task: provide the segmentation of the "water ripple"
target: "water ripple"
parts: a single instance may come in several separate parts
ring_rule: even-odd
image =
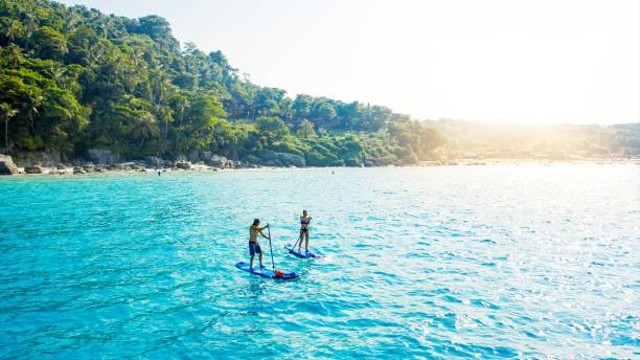
[[[0,178],[3,203],[0,207],[0,358],[250,358],[435,358],[632,358],[640,356],[640,222],[640,177],[636,166],[521,166],[359,169],[314,169],[181,174],[63,178]],[[247,257],[247,225],[257,216],[272,224],[274,255],[278,267],[300,272],[300,279],[277,283],[238,271],[232,264]],[[312,246],[322,250],[326,257],[309,261],[289,256],[283,247],[297,239],[297,217],[303,207],[312,214]]]

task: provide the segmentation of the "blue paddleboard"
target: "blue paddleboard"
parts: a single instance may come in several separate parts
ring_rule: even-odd
[[[260,268],[259,265],[254,266],[252,270],[249,267],[249,263],[242,262],[238,262],[235,266],[240,269],[251,273],[257,275],[264,277],[276,279],[291,279],[296,278],[300,275],[294,272],[285,273],[281,276],[276,276],[275,271],[272,269],[264,268]]]
[[[310,252],[308,252],[303,249],[302,248],[299,252],[297,248],[295,248],[290,244],[285,246],[289,253],[301,258],[316,258],[324,256],[319,252],[317,251],[315,252],[308,251]]]

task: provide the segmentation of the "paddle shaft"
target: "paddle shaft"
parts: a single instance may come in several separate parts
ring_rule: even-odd
[[[294,244],[292,248],[294,249],[300,240],[301,240],[302,236],[302,232],[301,230],[299,237]]]
[[[268,231],[268,237],[270,246],[270,250],[272,261],[272,266],[275,272],[275,267],[273,255],[271,239],[270,228],[270,226],[267,227]]]

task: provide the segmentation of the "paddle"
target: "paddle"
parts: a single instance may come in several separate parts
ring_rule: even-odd
[[[272,266],[275,273],[275,267],[273,255],[271,239],[270,229],[270,225],[267,225],[268,232],[268,236],[270,247],[271,256],[272,260]]]
[[[301,240],[302,236],[302,232],[301,232],[298,238],[291,249],[290,252],[293,250],[295,250],[295,248],[299,241]]]

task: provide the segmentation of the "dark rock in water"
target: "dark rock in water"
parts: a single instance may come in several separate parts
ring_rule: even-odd
[[[19,171],[17,167],[13,162],[11,156],[5,155],[0,155],[0,175],[18,175]]]
[[[44,171],[42,167],[37,165],[33,165],[35,166],[28,166],[24,168],[25,173],[28,174],[42,174]]]
[[[177,168],[185,170],[189,170],[191,167],[191,163],[187,162],[177,162],[175,165]]]

